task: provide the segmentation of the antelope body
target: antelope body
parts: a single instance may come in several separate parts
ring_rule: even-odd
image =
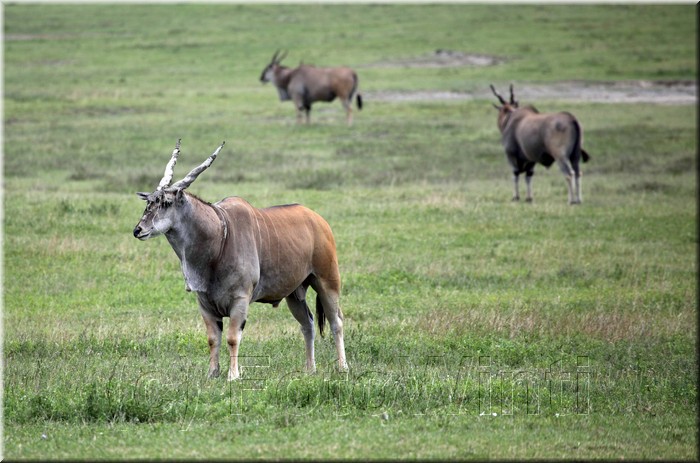
[[[587,162],[590,157],[586,151],[582,149],[583,130],[580,124],[572,114],[567,112],[541,113],[531,105],[520,107],[514,98],[512,84],[510,88],[510,101],[506,102],[491,85],[491,90],[499,100],[502,106],[494,105],[498,111],[498,126],[502,136],[502,143],[513,172],[514,190],[513,200],[520,200],[518,182],[520,173],[526,173],[527,201],[532,201],[532,189],[531,182],[537,162],[549,168],[555,161],[567,180],[569,205],[582,203],[580,181],[580,161]]]
[[[352,125],[352,99],[355,94],[358,109],[362,109],[362,96],[357,92],[358,82],[357,74],[351,69],[347,67],[320,68],[310,65],[301,64],[293,69],[280,64],[286,53],[279,57],[279,51],[273,55],[271,62],[264,69],[260,77],[261,83],[272,82],[277,89],[281,101],[292,100],[297,111],[297,123],[301,123],[302,112],[305,114],[306,123],[309,123],[311,107],[313,103],[318,101],[331,102],[337,97],[341,102],[346,112],[347,124]]]
[[[311,286],[317,293],[316,308],[319,331],[323,335],[324,319],[328,319],[334,337],[340,369],[347,369],[344,347],[342,313],[339,305],[340,279],[334,238],[330,226],[321,216],[306,207],[296,204],[257,209],[240,197],[228,197],[214,204],[203,201],[185,190],[215,159],[223,144],[203,163],[182,180],[172,185],[173,169],[179,153],[179,140],[163,177],[154,193],[137,193],[147,204],[144,215],[133,231],[134,237],[144,240],[163,234],[180,260],[187,290],[196,292],[200,311],[205,324],[210,350],[209,378],[219,376],[219,353],[223,328],[222,318],[230,317],[227,336],[230,358],[228,380],[239,378],[238,353],[250,302],[272,303],[275,308],[284,298],[293,315],[300,324],[306,347],[306,367],[309,372],[315,371],[313,317],[305,300],[307,288]]]

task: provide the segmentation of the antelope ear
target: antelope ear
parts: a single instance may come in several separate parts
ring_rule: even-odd
[[[145,200],[147,201],[150,194],[149,193],[141,192],[137,192],[136,194],[140,199]]]

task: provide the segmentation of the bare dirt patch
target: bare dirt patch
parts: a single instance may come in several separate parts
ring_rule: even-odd
[[[491,55],[467,53],[452,50],[442,49],[438,49],[433,52],[425,55],[407,59],[383,61],[370,64],[368,67],[383,67],[392,68],[396,67],[417,68],[435,68],[448,67],[471,66],[492,66],[507,61],[503,58]]]
[[[537,105],[538,101],[549,100],[576,102],[615,103],[647,103],[677,105],[695,104],[697,96],[697,87],[695,82],[682,80],[670,81],[659,81],[638,80],[632,81],[598,82],[592,81],[565,81],[542,84],[534,83],[515,84],[515,96],[521,103]],[[450,91],[391,91],[365,92],[367,101],[404,102],[452,101],[461,100],[492,100],[493,96],[489,88],[485,87],[483,91],[477,90],[460,92]]]
[[[43,34],[4,34],[4,41],[18,41],[51,40],[59,40],[71,37],[68,37],[63,35]]]

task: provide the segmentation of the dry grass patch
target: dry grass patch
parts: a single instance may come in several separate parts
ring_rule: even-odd
[[[516,309],[508,311],[496,307],[486,308],[482,307],[470,308],[458,313],[450,311],[435,311],[428,317],[420,317],[415,323],[416,328],[433,336],[448,337],[479,333],[515,338],[525,335],[534,335],[548,337],[586,336],[608,342],[629,341],[639,341],[646,338],[685,335],[696,330],[696,317],[694,311],[689,308],[674,315],[654,315],[646,311],[633,312],[607,308],[601,306],[591,312],[576,312],[572,310],[565,313],[552,314],[529,308]]]

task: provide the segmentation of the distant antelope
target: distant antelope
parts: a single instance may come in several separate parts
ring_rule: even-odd
[[[324,320],[328,319],[335,342],[339,369],[347,369],[343,333],[343,315],[339,305],[340,279],[334,238],[330,226],[320,215],[303,206],[296,204],[257,209],[240,197],[228,197],[214,204],[208,203],[185,191],[205,169],[210,166],[224,145],[219,146],[210,157],[181,180],[171,185],[174,169],[181,148],[179,139],[162,179],[153,193],[137,193],[148,204],[143,215],[132,234],[141,241],[164,234],[180,261],[187,291],[196,291],[200,311],[205,324],[210,351],[209,377],[219,377],[219,353],[224,317],[230,317],[227,338],[230,354],[229,381],[239,377],[238,354],[250,302],[271,303],[275,308],[284,298],[293,315],[300,324],[306,347],[306,367],[309,372],[315,371],[313,317],[305,300],[307,289],[310,285],[317,292],[316,311],[319,329],[323,336]]]
[[[280,64],[286,53],[279,57],[279,49],[273,56],[270,62],[263,70],[260,79],[262,83],[271,82],[277,87],[280,101],[292,100],[297,110],[297,123],[301,123],[302,112],[305,113],[306,124],[309,123],[312,103],[319,101],[331,102],[338,96],[347,114],[347,124],[352,125],[352,99],[355,94],[358,110],[362,110],[362,96],[357,92],[358,82],[357,74],[351,69],[347,67],[319,68],[309,65],[300,64],[297,68],[291,69]]]
[[[518,182],[519,174],[526,172],[527,201],[532,201],[532,190],[531,183],[535,164],[539,163],[548,168],[556,161],[567,181],[569,204],[578,204],[582,203],[580,183],[581,172],[579,166],[580,159],[587,163],[590,157],[582,147],[583,131],[579,123],[573,115],[567,112],[549,113],[541,113],[531,105],[520,108],[518,103],[514,98],[512,84],[510,88],[510,101],[508,102],[490,85],[492,91],[502,105],[493,105],[499,111],[497,124],[502,135],[502,142],[509,162],[513,170],[514,192],[513,200],[520,200]]]

